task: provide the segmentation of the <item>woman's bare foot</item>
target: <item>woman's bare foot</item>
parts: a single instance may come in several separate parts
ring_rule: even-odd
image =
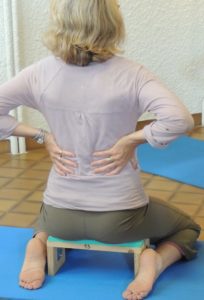
[[[29,241],[27,246],[26,253],[22,269],[19,278],[19,285],[24,288],[27,289],[37,289],[41,287],[44,281],[45,277],[46,252],[46,243],[42,240],[37,237],[35,237]]]
[[[137,300],[145,298],[150,292],[152,289],[154,283],[157,278],[160,274],[162,269],[162,260],[161,256],[157,252],[152,249],[147,249],[145,250],[144,250],[140,257],[140,263],[138,275],[136,276],[135,280],[131,282],[123,294],[124,299],[129,300]]]

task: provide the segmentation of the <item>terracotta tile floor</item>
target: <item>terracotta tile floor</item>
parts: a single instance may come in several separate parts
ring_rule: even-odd
[[[51,163],[45,150],[40,149],[31,151],[27,154],[12,156],[9,154],[0,154],[0,225],[23,227],[31,227],[36,221],[41,204],[46,180]],[[171,180],[157,176],[149,175],[151,174],[142,173],[142,178],[146,191],[149,195],[156,196],[175,205],[189,214],[202,226],[202,231],[200,239],[204,241],[204,190],[202,189],[187,185]],[[192,136],[196,138],[204,140],[204,128],[199,127],[193,130]]]

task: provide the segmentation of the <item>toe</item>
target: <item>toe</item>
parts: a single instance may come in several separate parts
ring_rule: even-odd
[[[139,295],[141,298],[139,299],[144,299],[147,295],[147,293],[145,292],[140,292]]]
[[[25,287],[26,289],[31,290],[32,289],[32,285],[30,283],[26,283]]]
[[[37,280],[35,281],[34,281],[32,285],[33,285],[33,289],[39,289],[42,285],[43,281],[41,280]]]
[[[145,298],[146,294],[142,292],[134,294],[134,298],[135,296],[134,300],[141,300]]]
[[[127,289],[123,294],[123,298],[126,300],[139,300],[143,299],[144,296],[143,293],[138,292],[134,292],[129,289]]]
[[[140,298],[138,294],[133,294],[131,298],[129,299],[132,300],[139,300],[143,298]]]
[[[27,282],[23,280],[20,280],[19,283],[20,286],[24,288],[25,288],[25,287],[27,284]]]
[[[20,280],[19,282],[19,286],[23,287],[23,288],[31,290],[33,289],[37,289],[41,287],[43,282],[42,280],[36,280],[32,282],[27,282]]]
[[[128,289],[127,289],[123,292],[122,296],[123,294],[124,299],[128,299],[126,298],[129,297],[132,295],[132,291]]]
[[[128,295],[127,298],[124,299],[128,300],[135,300],[137,298],[134,298],[134,295],[132,293]]]
[[[28,283],[24,283],[24,288],[27,289],[28,289]]]

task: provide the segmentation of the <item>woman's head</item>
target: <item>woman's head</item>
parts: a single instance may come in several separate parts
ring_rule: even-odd
[[[45,44],[54,54],[64,60],[65,62],[83,66],[88,64],[92,61],[103,61],[108,59],[119,51],[119,44],[124,40],[125,32],[123,20],[119,9],[118,0],[51,0],[51,23],[50,28],[45,37]]]

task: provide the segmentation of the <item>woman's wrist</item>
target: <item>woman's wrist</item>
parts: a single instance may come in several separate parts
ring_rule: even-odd
[[[46,131],[45,138],[45,142],[46,146],[50,144],[56,144],[56,142],[52,134],[52,133]]]
[[[45,142],[48,134],[49,134],[46,130],[39,128],[35,128],[30,126],[23,123],[19,123],[14,130],[12,134],[14,136],[20,137],[31,138],[37,142],[42,144],[43,143]]]
[[[143,130],[139,130],[137,131],[136,131],[132,133],[127,136],[126,136],[128,140],[128,143],[131,145],[135,145],[135,148],[138,144],[139,145],[147,142],[144,135]]]
[[[45,130],[41,128],[40,129],[39,127],[38,132],[34,137],[32,137],[33,140],[40,144],[44,144],[46,140],[48,132]]]

